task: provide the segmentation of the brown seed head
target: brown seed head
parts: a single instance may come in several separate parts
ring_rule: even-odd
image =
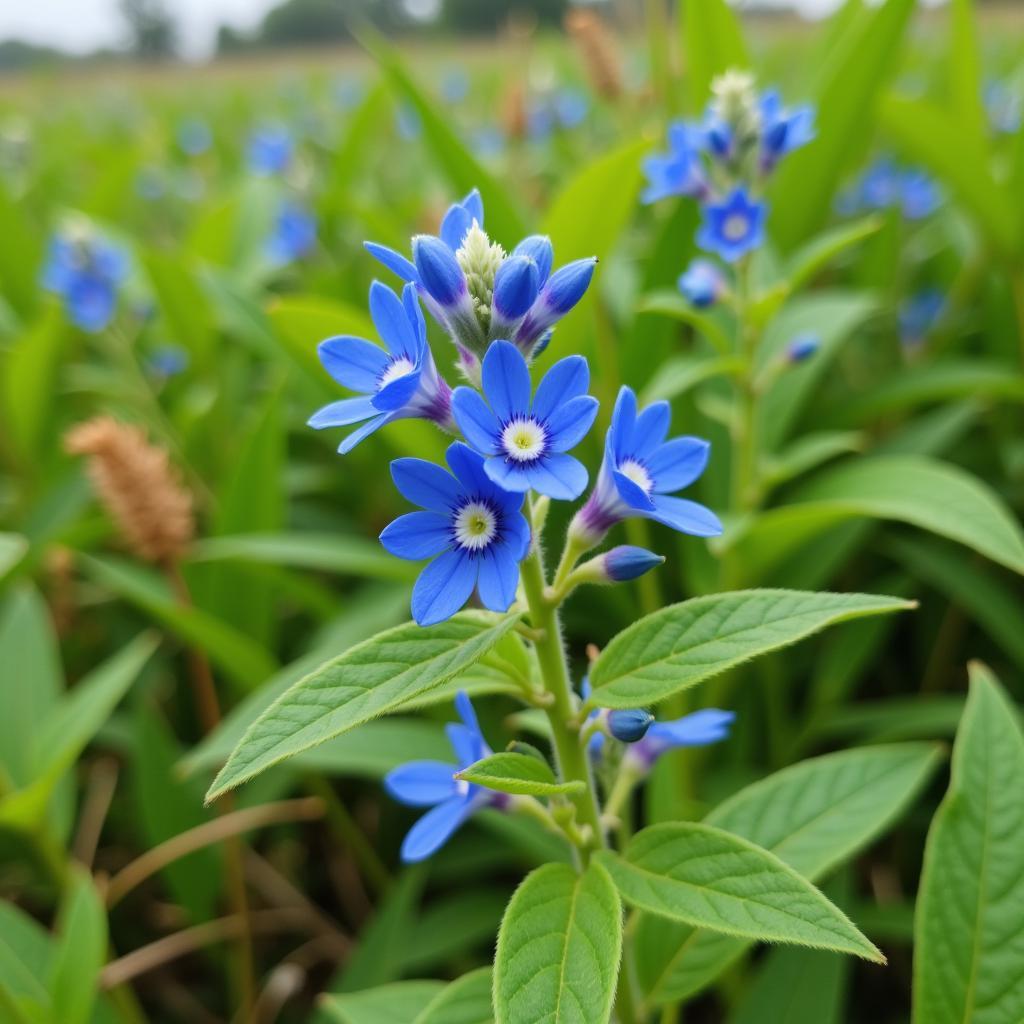
[[[65,437],[66,451],[89,458],[88,471],[96,494],[116,524],[129,548],[141,558],[151,562],[170,562],[180,558],[194,536],[193,502],[165,450],[149,443],[141,428],[104,416],[78,424]]]
[[[565,20],[566,29],[574,41],[594,90],[606,99],[615,100],[623,94],[623,80],[619,51],[608,24],[595,11],[576,9],[567,14]]]

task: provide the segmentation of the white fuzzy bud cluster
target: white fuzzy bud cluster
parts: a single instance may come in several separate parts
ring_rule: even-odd
[[[761,117],[754,76],[750,72],[734,69],[730,69],[713,80],[711,87],[713,97],[711,107],[713,114],[730,127],[736,139],[741,145],[747,140],[758,135],[761,127]]]
[[[455,256],[464,273],[477,318],[485,335],[489,329],[490,325],[495,275],[507,256],[500,244],[492,242],[475,220]]]

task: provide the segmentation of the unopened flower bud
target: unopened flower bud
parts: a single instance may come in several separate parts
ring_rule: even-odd
[[[789,363],[794,364],[804,362],[815,354],[820,347],[821,342],[819,336],[809,333],[797,336],[790,343],[786,351],[786,358]]]
[[[612,736],[624,743],[635,743],[643,738],[654,721],[654,716],[642,709],[618,709],[609,711],[607,720],[608,728]]]

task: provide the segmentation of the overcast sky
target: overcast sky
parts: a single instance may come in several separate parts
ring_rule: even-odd
[[[88,51],[104,45],[115,46],[123,41],[123,31],[118,11],[118,0],[0,0],[0,39],[14,37],[55,46],[78,52]],[[247,28],[255,25],[276,0],[167,0],[168,6],[178,21],[185,51],[194,57],[210,52],[218,24],[227,23],[239,28]],[[792,0],[792,4],[808,14],[821,15],[838,6],[840,0]],[[788,0],[758,0],[775,5],[785,5]]]

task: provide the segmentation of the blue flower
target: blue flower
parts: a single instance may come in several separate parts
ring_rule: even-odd
[[[190,156],[198,156],[208,151],[212,144],[212,133],[207,123],[199,118],[188,118],[179,125],[177,135],[178,144],[183,152]]]
[[[451,68],[445,74],[441,83],[441,96],[447,104],[458,104],[465,100],[468,95],[470,84],[468,74],[461,68]]]
[[[614,738],[624,743],[635,743],[642,740],[654,722],[654,717],[647,711],[643,709],[615,709],[608,712],[607,721],[609,731]]]
[[[452,402],[453,417],[470,445],[487,458],[483,468],[490,479],[508,491],[523,493],[530,489],[556,499],[573,500],[586,488],[588,474],[583,464],[566,453],[586,436],[597,414],[598,401],[585,393],[589,385],[589,371],[586,360],[577,354],[558,361],[542,379],[531,402],[531,378],[525,358],[510,342],[500,340],[493,342],[484,358],[482,380],[487,403],[475,389],[463,386],[455,390]]]
[[[426,418],[449,430],[454,430],[450,409],[450,388],[437,371],[426,340],[426,328],[413,286],[405,287],[401,300],[383,284],[375,281],[370,287],[369,302],[371,316],[387,351],[360,337],[341,336],[328,339],[320,344],[318,351],[323,366],[337,382],[362,395],[330,403],[312,416],[308,424],[317,429],[363,423],[361,427],[345,438],[339,446],[339,452],[346,453],[386,423],[403,418]]]
[[[665,558],[638,546],[628,545],[619,545],[597,556],[609,582],[624,582],[638,578],[665,562]]]
[[[667,197],[679,195],[705,200],[709,193],[709,187],[701,160],[701,154],[705,133],[700,129],[681,121],[674,121],[668,128],[668,153],[651,154],[643,161],[643,170],[648,180],[648,185],[641,197],[643,203],[650,204]]]
[[[308,254],[315,247],[317,235],[317,223],[314,215],[295,202],[286,202],[281,205],[277,213],[272,232],[267,240],[265,248],[268,258],[276,265],[281,266],[289,264]]]
[[[412,828],[406,836],[401,847],[401,858],[406,863],[420,862],[437,852],[476,811],[488,806],[504,807],[510,800],[507,796],[455,778],[457,774],[491,753],[481,730],[469,697],[461,690],[454,699],[462,723],[447,723],[446,730],[457,764],[426,760],[409,762],[389,772],[384,779],[385,790],[396,800],[408,806],[431,808]]]
[[[762,94],[760,102],[761,122],[761,170],[766,173],[771,171],[782,157],[815,139],[814,125],[814,109],[807,104],[790,110],[783,108],[779,94],[774,90],[767,90]]]
[[[786,360],[793,364],[803,362],[812,357],[819,349],[822,341],[818,335],[808,332],[797,336],[788,345],[786,351]]]
[[[444,216],[438,236],[418,235],[413,240],[413,261],[388,247],[370,242],[363,243],[372,255],[407,282],[415,283],[428,310],[458,346],[462,368],[472,380],[477,379],[479,362],[490,340],[506,336],[526,355],[535,355],[539,347],[546,342],[555,323],[581,299],[588,287],[597,261],[593,258],[578,259],[552,273],[553,251],[550,240],[542,236],[529,236],[509,254],[484,233],[484,208],[479,192],[474,189],[460,202],[452,205]],[[514,266],[524,273],[513,282],[506,281]],[[520,258],[532,261],[536,267],[536,278]]]
[[[726,281],[718,265],[707,259],[697,258],[692,261],[677,282],[679,290],[682,294],[694,307],[701,309],[711,307],[719,300],[726,289]]]
[[[905,349],[917,349],[922,345],[944,310],[945,298],[942,292],[934,288],[929,288],[915,294],[901,306],[899,313],[899,322],[901,343]]]
[[[250,170],[258,175],[267,176],[279,174],[286,170],[293,157],[293,140],[287,129],[281,125],[269,124],[261,127],[250,135],[247,148],[247,163]]]
[[[713,252],[728,262],[734,262],[763,243],[766,206],[764,202],[751,200],[743,187],[737,187],[721,202],[706,204],[703,209],[704,219],[697,236],[697,244],[703,249]]]
[[[940,189],[933,179],[923,171],[910,169],[903,173],[900,183],[900,196],[902,212],[908,220],[921,220],[931,215],[940,207],[942,200]]]
[[[448,619],[466,603],[475,587],[484,606],[493,611],[505,612],[514,601],[519,579],[519,563],[526,555],[530,542],[530,529],[521,511],[523,494],[506,491],[493,482],[484,470],[483,458],[463,443],[457,441],[448,448],[446,457],[452,473],[419,458],[402,458],[392,462],[392,478],[403,497],[425,510],[402,515],[381,532],[380,541],[389,552],[407,560],[435,559],[422,571],[413,589],[412,612],[417,624],[429,625]]]
[[[73,323],[83,330],[94,333],[100,331],[110,323],[116,309],[118,290],[128,271],[127,257],[121,249],[92,234],[74,238],[64,235],[56,235],[50,241],[47,259],[41,274],[41,286],[63,298],[65,311]]]
[[[583,123],[589,112],[590,103],[586,93],[578,89],[572,88],[563,88],[555,95],[553,104],[554,112],[560,126],[566,129],[572,129]]]
[[[730,728],[735,718],[734,712],[708,708],[701,710],[672,721],[652,723],[642,738],[628,747],[623,760],[644,773],[648,772],[657,759],[670,750],[678,748],[709,745],[728,738]]]
[[[174,345],[161,345],[154,349],[146,361],[146,368],[153,376],[162,379],[166,379],[183,373],[189,367],[189,354],[184,348]]]
[[[419,138],[422,133],[422,121],[417,109],[407,103],[401,103],[395,112],[395,123],[399,136],[406,141],[414,141]]]
[[[635,517],[648,518],[684,533],[702,537],[716,536],[722,532],[722,524],[709,509],[695,502],[668,495],[693,483],[705,471],[710,449],[709,442],[695,437],[679,437],[666,441],[671,412],[668,402],[657,402],[638,413],[636,395],[625,385],[619,392],[606,439],[604,456],[594,491],[574,519],[570,529],[575,536],[593,545],[601,540],[612,525],[624,519]]]

